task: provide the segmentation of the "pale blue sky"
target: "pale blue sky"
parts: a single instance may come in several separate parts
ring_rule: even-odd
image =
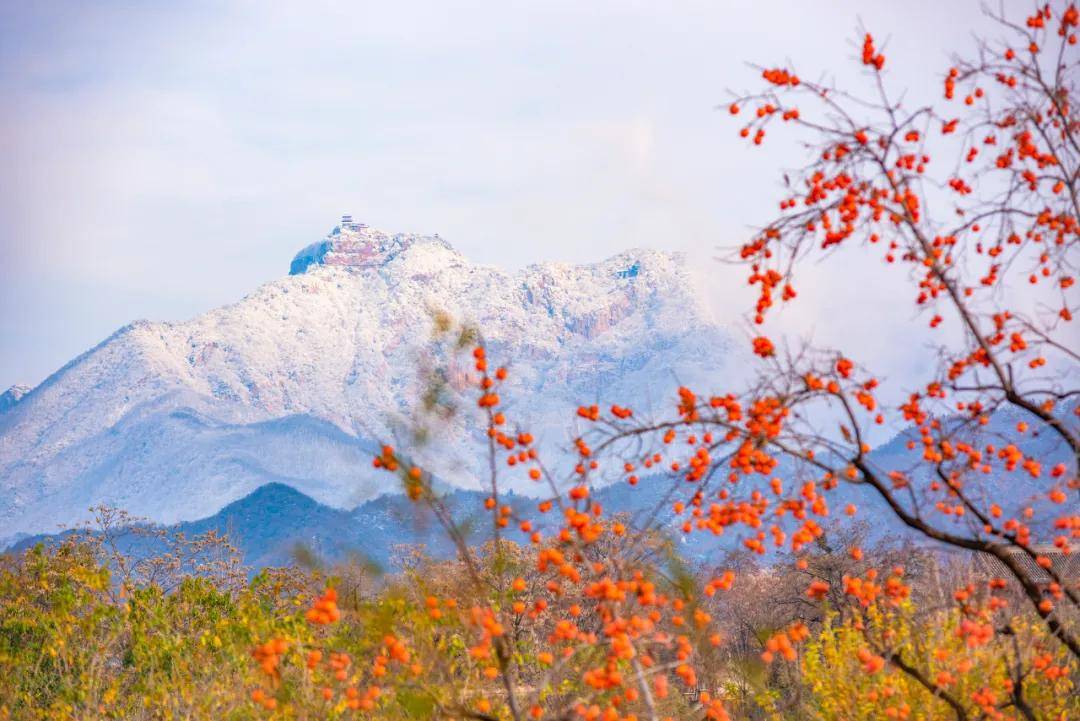
[[[969,47],[972,29],[985,26],[975,0],[793,2],[340,2],[0,2],[0,309],[0,390],[15,382],[34,384],[132,319],[179,320],[236,299],[265,281],[285,274],[294,251],[324,234],[343,211],[387,231],[437,232],[473,260],[513,268],[544,260],[592,261],[633,246],[683,249],[699,255],[743,240],[747,228],[773,212],[783,143],[752,150],[736,137],[737,126],[713,107],[757,81],[746,61],[777,64],[793,58],[804,76],[836,71],[850,78],[857,21],[891,40],[888,50],[894,82],[935,97],[949,47]],[[739,301],[731,320],[737,322],[751,297],[729,270],[716,269],[716,302]],[[795,327],[850,301],[841,295],[815,303],[813,288]],[[882,327],[868,318],[864,331]]]

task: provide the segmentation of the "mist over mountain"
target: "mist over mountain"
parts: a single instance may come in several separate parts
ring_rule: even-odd
[[[228,538],[251,573],[269,566],[284,566],[300,562],[332,564],[355,559],[378,572],[398,570],[413,549],[435,558],[451,558],[456,551],[449,537],[426,505],[413,502],[401,493],[385,493],[350,508],[331,507],[316,501],[283,481],[271,481],[206,517],[165,527],[168,535],[179,533],[190,538],[213,531]],[[637,486],[615,482],[594,490],[594,497],[610,516],[624,518],[639,528],[647,526],[671,539],[671,549],[685,562],[710,566],[722,561],[726,552],[740,550],[743,539],[755,535],[752,528],[734,527],[720,535],[699,531],[686,535],[681,528],[688,515],[674,513],[674,501],[688,502],[700,485],[685,483],[678,473],[658,473],[643,477]],[[831,513],[818,521],[825,530],[822,542],[837,548],[843,535],[856,531],[866,544],[911,542],[921,546],[935,545],[919,533],[907,529],[870,486],[845,482],[825,494]],[[441,491],[441,501],[474,548],[492,538],[491,518],[483,509],[487,491],[448,488]],[[881,469],[904,470],[919,478],[928,471],[921,460],[921,446],[908,447],[919,434],[905,431],[871,452],[870,462]],[[1018,507],[1029,505],[1037,508],[1047,505],[1043,484],[1024,473],[985,479],[986,491]],[[134,556],[150,556],[167,550],[159,533],[122,532],[113,540],[116,548]],[[1025,450],[1053,463],[1067,461],[1068,451],[1056,435],[1044,428],[1023,441]],[[504,494],[500,500],[514,508],[517,517],[531,520],[536,528],[550,530],[550,520],[538,512],[535,499],[519,494]],[[1002,410],[991,416],[989,432],[1007,438],[1021,414]],[[785,457],[774,472],[788,484],[800,476],[800,469]],[[21,550],[39,542],[54,543],[63,535],[39,534],[21,538],[13,547]],[[967,520],[955,517],[932,520],[939,528],[948,529]],[[851,502],[860,510],[856,520],[846,519],[842,509]],[[524,543],[527,535],[511,527],[504,532],[508,538]],[[1035,520],[1032,527],[1041,535],[1051,530],[1048,520]]]

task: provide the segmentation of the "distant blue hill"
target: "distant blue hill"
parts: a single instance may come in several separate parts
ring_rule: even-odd
[[[366,502],[350,511],[331,508],[282,483],[269,483],[205,519],[162,527],[171,533],[182,533],[189,538],[212,531],[226,535],[252,570],[314,561],[329,564],[353,559],[386,571],[397,567],[409,547],[423,547],[424,552],[439,559],[452,556],[455,550],[447,535],[428,508],[400,494],[388,494]],[[658,509],[657,522],[661,527],[673,527],[671,504],[665,500],[671,488],[669,480],[658,477],[643,480],[636,488],[610,486],[597,491],[595,498],[612,514],[629,514],[643,522]],[[490,516],[482,509],[486,493],[454,489],[441,499],[473,545],[491,540]],[[115,543],[120,550],[135,555],[149,555],[164,548],[160,543],[141,534],[122,534]],[[538,524],[558,524],[557,510],[545,518],[536,510],[537,500],[508,493],[501,500],[514,506],[522,517],[532,518]],[[683,553],[698,559],[719,544],[696,533],[690,548],[683,549]],[[8,550],[17,552],[41,542],[53,543],[71,533],[27,536]],[[527,536],[512,526],[504,531],[505,537],[525,544]],[[688,484],[677,497],[691,489]],[[734,541],[734,533],[724,539]]]

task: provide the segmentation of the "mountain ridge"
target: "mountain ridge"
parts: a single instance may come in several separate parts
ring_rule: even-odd
[[[567,440],[569,413],[579,402],[667,396],[677,384],[715,379],[732,360],[730,339],[694,292],[683,258],[656,250],[627,251],[592,264],[540,263],[513,273],[471,263],[439,236],[394,235],[341,224],[324,239],[301,250],[290,266],[291,274],[263,284],[240,299],[183,322],[132,321],[68,363],[0,415],[0,525],[12,536],[85,520],[88,504],[109,503],[166,524],[208,516],[268,481],[286,477],[319,502],[343,509],[392,489],[358,460],[365,449],[402,434],[414,417],[422,382],[418,368],[442,359],[431,339],[432,313],[438,309],[480,327],[492,353],[512,366],[507,408],[551,448]],[[451,486],[476,487],[468,457],[442,455],[473,437],[464,417],[444,428],[431,451],[431,467]],[[331,425],[278,424],[282,419],[303,416]],[[515,480],[517,490],[529,490],[524,478]],[[200,426],[183,420],[209,419]]]

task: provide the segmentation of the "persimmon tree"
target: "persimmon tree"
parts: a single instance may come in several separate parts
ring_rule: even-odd
[[[415,574],[416,593],[400,611],[404,623],[388,625],[383,643],[368,658],[358,659],[332,650],[321,636],[271,637],[254,651],[266,680],[252,691],[252,700],[272,711],[279,711],[282,683],[302,661],[312,681],[288,686],[319,691],[330,711],[373,711],[401,703],[402,695],[420,698],[436,718],[507,719],[654,719],[693,716],[721,721],[729,718],[720,699],[698,686],[699,660],[721,641],[710,631],[711,619],[689,579],[674,577],[660,562],[656,534],[649,529],[635,530],[605,512],[593,497],[586,476],[599,465],[582,438],[574,445],[579,461],[568,485],[543,464],[530,433],[513,427],[499,392],[510,372],[504,367],[491,368],[485,349],[469,329],[452,329],[444,323],[443,330],[455,330],[451,362],[467,362],[469,374],[453,371],[445,375],[470,378],[464,392],[474,396],[488,463],[487,494],[482,510],[487,516],[487,542],[481,547],[439,493],[433,474],[410,461],[409,454],[386,444],[374,461],[375,467],[398,476],[408,497],[429,511],[455,546],[458,572],[451,588]],[[510,472],[547,486],[548,494],[526,513],[504,494],[505,478]],[[307,619],[314,626],[333,626],[342,616],[332,587],[310,607]],[[440,417],[446,409],[433,404],[429,410]],[[718,579],[716,586],[730,585],[730,579]]]
[[[603,450],[657,460],[644,446],[649,438],[670,449],[664,463],[693,484],[685,532],[749,528],[746,546],[763,554],[770,543],[798,551],[823,532],[819,522],[828,515],[830,494],[847,485],[868,489],[882,510],[933,542],[995,559],[1002,577],[987,578],[982,588],[957,588],[955,600],[965,617],[959,629],[976,645],[1015,633],[1009,619],[1026,611],[1006,599],[1008,588],[1017,588],[1048,634],[1073,661],[1080,658],[1080,598],[1075,578],[1064,579],[1044,548],[1067,555],[1080,534],[1078,461],[1080,457],[1075,278],[1080,232],[1080,120],[1076,113],[1080,57],[1077,6],[1040,6],[1019,21],[991,13],[1005,39],[980,41],[974,58],[957,58],[940,80],[943,98],[937,103],[914,107],[889,85],[887,57],[870,32],[859,38],[867,92],[805,80],[793,66],[761,68],[764,89],[735,98],[728,110],[735,119],[750,115],[738,133],[758,146],[780,126],[797,135],[809,150],[809,162],[789,175],[778,214],[736,252],[758,294],[752,321],[762,328],[777,305],[797,302],[799,271],[808,260],[826,255],[843,256],[855,265],[875,256],[910,282],[912,304],[935,333],[956,330],[931,351],[924,365],[935,369],[894,408],[879,402],[883,379],[857,362],[855,350],[778,342],[760,330],[751,345],[762,361],[757,381],[747,392],[708,396],[681,388],[677,417],[636,423],[615,412],[596,416],[590,443]],[[868,673],[890,665],[910,676],[963,719],[1010,711],[1035,719],[1022,682],[1034,672],[1021,659],[995,655],[988,662],[1012,664],[1001,687],[961,698],[887,641],[859,650]],[[844,580],[843,594],[857,613],[907,594],[901,573],[871,571]],[[912,460],[898,465],[870,452],[876,425],[906,436]],[[807,596],[825,599],[831,586],[820,580],[808,584]],[[1036,488],[1033,494],[1009,490],[1016,486]],[[921,352],[910,343],[901,352]]]
[[[322,694],[333,713],[382,709],[403,693],[422,696],[435,717],[486,719],[727,719],[723,681],[736,671],[716,666],[723,643],[710,612],[710,598],[739,582],[733,571],[721,569],[700,584],[668,572],[649,546],[672,513],[681,533],[737,533],[744,548],[763,556],[777,548],[795,554],[806,602],[826,605],[811,628],[797,619],[763,638],[762,664],[795,664],[805,674],[850,667],[867,678],[842,688],[827,678],[810,678],[817,718],[849,718],[885,698],[888,718],[1065,718],[1080,653],[1080,591],[1042,549],[1067,556],[1080,533],[1079,441],[1074,282],[1080,236],[1080,127],[1076,113],[1079,11],[1072,5],[1039,7],[1018,22],[994,15],[1005,40],[980,42],[973,58],[957,59],[940,79],[941,102],[913,107],[890,87],[888,61],[872,34],[863,33],[856,61],[865,73],[865,92],[804,80],[792,66],[761,68],[762,90],[736,97],[729,109],[745,138],[759,146],[778,125],[797,135],[811,152],[805,166],[790,174],[777,214],[734,253],[757,292],[752,350],[761,360],[757,379],[744,389],[680,389],[671,417],[643,418],[628,405],[578,407],[571,465],[564,475],[542,462],[532,436],[507,417],[500,393],[509,370],[491,365],[479,336],[463,331],[456,340],[470,367],[443,377],[463,378],[475,401],[487,472],[488,550],[477,548],[438,492],[431,473],[388,444],[374,465],[399,477],[408,496],[429,510],[455,545],[460,572],[454,589],[420,588],[366,659],[342,655],[319,633],[269,639],[255,651],[266,677],[252,699],[277,710],[283,679],[300,667],[308,692]],[[885,380],[857,361],[857,350],[769,338],[765,323],[777,305],[795,302],[802,265],[820,255],[879,260],[911,283],[910,303],[943,339],[924,365],[934,369],[892,405],[881,400]],[[816,575],[810,552],[826,532],[827,519],[860,513],[844,494],[849,487],[867,491],[881,512],[934,543],[994,561],[999,571],[955,589],[948,608],[917,609],[904,566],[877,567],[857,545],[846,550],[860,568],[838,579]],[[636,525],[606,515],[593,494],[598,481],[636,484],[647,475],[672,479],[662,505]],[[532,480],[542,491],[534,514],[504,493],[509,473]],[[876,426],[900,434],[911,454],[903,462],[871,452]],[[341,614],[332,588],[309,609],[312,627],[333,626]],[[828,695],[849,692],[853,706],[829,708]],[[1009,492],[1022,479],[1033,494]]]

